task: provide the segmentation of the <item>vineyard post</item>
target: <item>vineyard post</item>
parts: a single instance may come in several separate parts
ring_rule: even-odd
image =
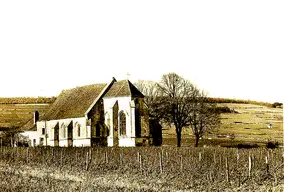
[[[266,169],[268,175],[269,172],[269,168],[268,157],[266,155],[265,159],[266,165]]]
[[[105,155],[105,162],[108,163],[108,154],[106,150]]]
[[[85,170],[88,171],[88,164],[89,160],[88,162],[89,158],[89,152],[87,152],[86,155],[86,159],[85,166],[86,164]]]
[[[62,167],[63,165],[63,147],[60,151],[60,163]]]
[[[162,152],[160,152],[159,155],[159,159],[160,171],[161,175],[163,172],[163,164],[162,160],[163,162]]]
[[[87,150],[86,157],[86,171],[88,171],[90,166],[89,166],[91,162],[92,158],[92,154],[90,149],[89,152]]]
[[[92,160],[92,148],[89,148],[89,160],[88,158],[89,164],[91,164]]]
[[[230,178],[229,169],[228,157],[227,156],[225,160],[226,168],[226,178],[227,182],[230,182]]]
[[[121,167],[123,163],[122,160],[122,155],[123,154],[119,153],[119,163]],[[139,155],[139,154],[138,153],[138,155]]]
[[[237,169],[238,169],[239,161],[239,155],[238,148],[236,154],[237,165]]]
[[[26,153],[26,162],[29,163],[29,148],[27,148]]]
[[[52,152],[52,164],[54,161],[54,148],[53,147],[51,148]]]
[[[183,169],[183,158],[181,154],[180,159],[180,170],[182,173]]]
[[[138,150],[137,155],[137,161],[140,166],[140,154]]]
[[[249,160],[248,173],[249,179],[251,176],[251,172],[252,164],[252,160],[250,154],[249,155]]]
[[[143,172],[143,168],[142,170],[143,167],[142,166],[142,155],[140,153],[139,157],[140,171]]]

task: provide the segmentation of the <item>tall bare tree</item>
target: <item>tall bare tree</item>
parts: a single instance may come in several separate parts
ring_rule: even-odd
[[[217,107],[216,103],[208,102],[208,98],[206,93],[197,89],[195,89],[195,90],[191,96],[190,109],[191,107],[189,118],[189,122],[188,122],[195,137],[195,147],[197,147],[199,142],[199,140],[205,133],[209,133],[218,129],[220,124],[220,114],[218,109],[217,111]]]
[[[160,105],[162,106],[162,110],[159,112],[163,114],[163,117],[166,121],[175,125],[176,134],[177,138],[177,146],[180,147],[181,145],[181,137],[183,128],[189,124],[190,118],[189,116],[191,111],[190,99],[190,95],[195,91],[195,86],[189,81],[181,77],[175,73],[169,73],[164,75],[163,75],[158,85],[158,89],[160,94],[160,98],[162,98]]]
[[[215,113],[214,106],[206,102],[206,96],[204,92],[200,92],[196,86],[192,84],[189,80],[183,78],[175,73],[169,73],[162,76],[161,80],[158,84],[159,100],[160,100],[159,105],[160,107],[159,112],[166,121],[175,125],[176,134],[177,138],[177,146],[180,147],[181,145],[181,137],[183,128],[187,126],[191,127],[196,139],[195,146],[197,146],[200,138],[203,134],[212,129],[216,127],[219,118],[217,113]]]

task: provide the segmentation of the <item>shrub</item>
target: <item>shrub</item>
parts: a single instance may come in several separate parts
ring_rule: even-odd
[[[279,143],[278,142],[268,141],[266,145],[266,147],[270,149],[274,149],[279,147]]]

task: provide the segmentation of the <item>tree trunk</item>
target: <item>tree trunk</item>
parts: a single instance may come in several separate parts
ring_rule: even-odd
[[[195,147],[198,147],[199,137],[200,136],[195,136]]]
[[[181,131],[177,131],[176,134],[177,132],[177,147],[181,147]]]

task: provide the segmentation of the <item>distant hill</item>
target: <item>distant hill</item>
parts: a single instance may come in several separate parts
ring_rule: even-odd
[[[217,132],[206,135],[201,142],[201,147],[203,143],[204,144],[213,143],[220,145],[226,145],[235,143],[239,143],[256,144],[265,145],[269,141],[273,141],[277,142],[282,143],[283,133],[283,109],[279,108],[275,108],[260,104],[229,103],[219,103],[218,101],[218,105],[223,111],[221,114],[221,123],[219,131]],[[163,132],[163,144],[175,143],[175,131],[174,127],[164,127]],[[188,145],[192,146],[194,137],[192,135],[190,128],[185,128],[183,131],[183,137],[182,141],[183,145]],[[173,141],[168,141],[170,137]],[[270,123],[272,127],[269,128]],[[233,99],[228,101],[234,101]]]
[[[0,96],[0,104],[50,104],[54,102],[56,98],[57,97],[10,97],[12,98],[3,97],[1,98]]]
[[[4,131],[18,128],[22,126],[32,118],[33,118],[33,115],[34,111],[38,111],[40,114],[44,113],[49,109],[50,105],[54,102],[56,98],[54,97],[49,98],[47,97],[40,97],[36,98],[28,97],[17,97],[15,98],[0,98],[0,130]]]
[[[283,108],[283,104],[279,102],[276,102],[272,103],[259,101],[247,100],[232,99],[228,98],[208,98],[208,102],[215,103],[227,103],[244,104],[253,104],[258,105],[265,106],[273,108]]]

